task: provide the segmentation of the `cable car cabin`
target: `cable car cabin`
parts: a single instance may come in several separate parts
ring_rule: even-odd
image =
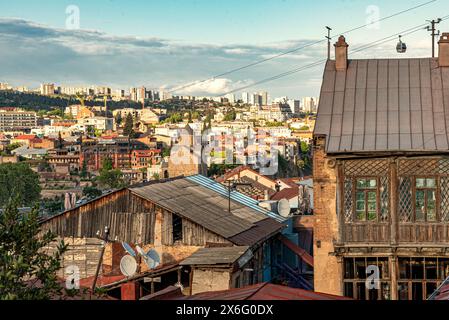
[[[397,45],[396,49],[398,53],[405,53],[407,49],[406,43],[405,43],[401,41],[401,37],[399,37],[399,41]]]

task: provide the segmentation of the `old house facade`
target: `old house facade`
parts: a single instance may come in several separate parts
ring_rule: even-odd
[[[154,249],[160,257],[160,265],[152,271],[142,262],[140,266],[140,273],[131,279],[145,287],[143,277],[161,276],[161,281],[150,291],[162,289],[179,281],[186,288],[190,288],[191,292],[202,292],[201,288],[192,287],[192,283],[202,286],[198,270],[194,278],[188,263],[182,267],[187,271],[181,273],[181,262],[200,249],[213,251],[223,247],[245,248],[251,252],[250,257],[239,267],[250,269],[242,282],[230,277],[225,287],[218,284],[210,284],[212,288],[226,289],[265,281],[266,269],[271,267],[269,249],[285,225],[276,220],[276,216],[257,206],[255,201],[242,195],[231,199],[231,211],[228,210],[228,201],[225,188],[217,183],[202,176],[192,176],[133,186],[110,193],[90,202],[43,221],[43,231],[50,229],[73,246],[64,257],[64,267],[75,265],[80,269],[82,279],[94,276],[99,257],[99,241],[96,233],[107,225],[110,229],[110,238],[113,242],[107,244],[102,266],[102,276],[116,277],[120,276],[119,261],[125,254],[120,242],[125,242],[134,247],[138,245],[145,250]],[[132,280],[121,278],[113,284],[105,284],[106,289]],[[233,269],[232,275],[243,270]],[[241,257],[237,255],[236,260]]]
[[[315,216],[314,235],[315,291],[335,294],[341,294],[358,299],[383,300],[420,300],[428,298],[449,274],[449,38],[449,34],[444,33],[439,42],[439,58],[348,60],[348,45],[342,36],[336,44],[336,60],[327,62],[324,74],[318,115],[314,135],[314,204]],[[377,281],[366,282],[373,275]]]

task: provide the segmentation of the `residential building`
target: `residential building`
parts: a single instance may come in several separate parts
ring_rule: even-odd
[[[229,207],[226,188],[211,180],[198,175],[190,177],[141,184],[112,192],[81,206],[70,209],[61,214],[49,218],[42,223],[42,231],[50,230],[60,237],[69,240],[68,252],[64,255],[62,271],[67,265],[75,265],[79,268],[82,286],[91,286],[96,269],[88,266],[98,263],[97,230],[104,230],[105,221],[108,221],[110,238],[118,240],[114,243],[107,243],[98,282],[99,287],[112,293],[115,288],[119,288],[118,296],[122,299],[140,299],[139,288],[155,293],[175,284],[181,285],[192,294],[213,290],[222,290],[270,281],[274,278],[280,276],[277,266],[282,260],[284,243],[277,238],[285,227],[283,218],[258,206],[258,202],[238,193],[231,194]],[[130,278],[122,275],[117,276],[121,258],[126,255],[121,242],[125,242],[134,249],[138,245],[146,251],[152,250],[157,263],[153,268],[142,261],[139,265],[139,271]],[[234,265],[232,271],[205,265],[200,260],[218,251],[227,254],[234,262],[217,261],[223,265]],[[161,282],[150,284],[144,278],[159,276]],[[75,250],[87,253],[74,255]],[[133,292],[130,298],[129,292]]]
[[[449,114],[449,100],[447,96],[449,85],[449,33],[443,33],[439,43],[439,58],[348,60],[348,45],[342,35],[335,44],[336,60],[328,61],[325,68],[313,145],[314,210],[316,221],[314,228],[314,270],[315,290],[326,293],[339,294],[363,300],[424,300],[449,276],[449,207],[449,128],[445,115]],[[372,273],[372,269],[378,277],[377,286],[366,286],[365,281]]]
[[[0,108],[0,131],[25,131],[29,132],[33,128],[37,126],[37,117],[36,112],[30,111],[26,111],[21,109],[13,108]]]
[[[44,83],[46,84],[41,84],[40,89],[40,94],[48,96],[56,94],[55,93],[55,86],[54,84]]]

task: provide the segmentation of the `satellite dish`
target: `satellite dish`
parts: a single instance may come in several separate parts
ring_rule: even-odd
[[[122,242],[122,245],[124,249],[127,253],[133,257],[136,257],[136,253],[128,243],[124,242]]]
[[[127,277],[129,277],[135,274],[137,270],[137,263],[133,256],[128,255],[124,255],[126,256],[123,256],[120,262],[120,270],[123,275]]]
[[[142,255],[142,257],[146,265],[147,265],[149,269],[153,269],[160,265],[160,258],[158,253],[153,249],[152,249],[146,253],[147,254]]]
[[[283,199],[278,202],[278,211],[279,215],[286,218],[287,217],[290,215],[290,204],[288,200],[287,199]]]

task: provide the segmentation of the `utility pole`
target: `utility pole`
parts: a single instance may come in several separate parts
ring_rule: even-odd
[[[326,26],[326,28],[328,32],[326,38],[328,40],[327,43],[328,46],[327,51],[327,59],[330,60],[331,42],[331,37],[330,33],[332,29],[328,26]]]
[[[251,186],[251,183],[242,183],[234,181],[229,180],[227,181],[226,181],[228,185],[227,184],[228,194],[228,212],[231,213],[231,191],[235,189],[237,185],[238,186]]]
[[[104,234],[102,238],[100,235],[100,231],[98,229],[97,234],[97,238],[103,241],[102,244],[102,248],[100,253],[100,257],[98,262],[96,271],[92,286],[92,293],[96,292],[95,291],[97,281],[101,265],[102,265],[103,258],[106,246],[107,243],[111,242],[113,242],[109,240],[110,230],[108,226],[105,226],[104,230]]]
[[[436,57],[435,56],[435,37],[440,35],[440,31],[438,30],[436,33],[436,24],[438,24],[443,20],[440,18],[436,19],[438,20],[433,20],[431,21],[427,20],[431,25],[432,26],[427,26],[427,31],[431,32],[432,40],[432,58]]]

